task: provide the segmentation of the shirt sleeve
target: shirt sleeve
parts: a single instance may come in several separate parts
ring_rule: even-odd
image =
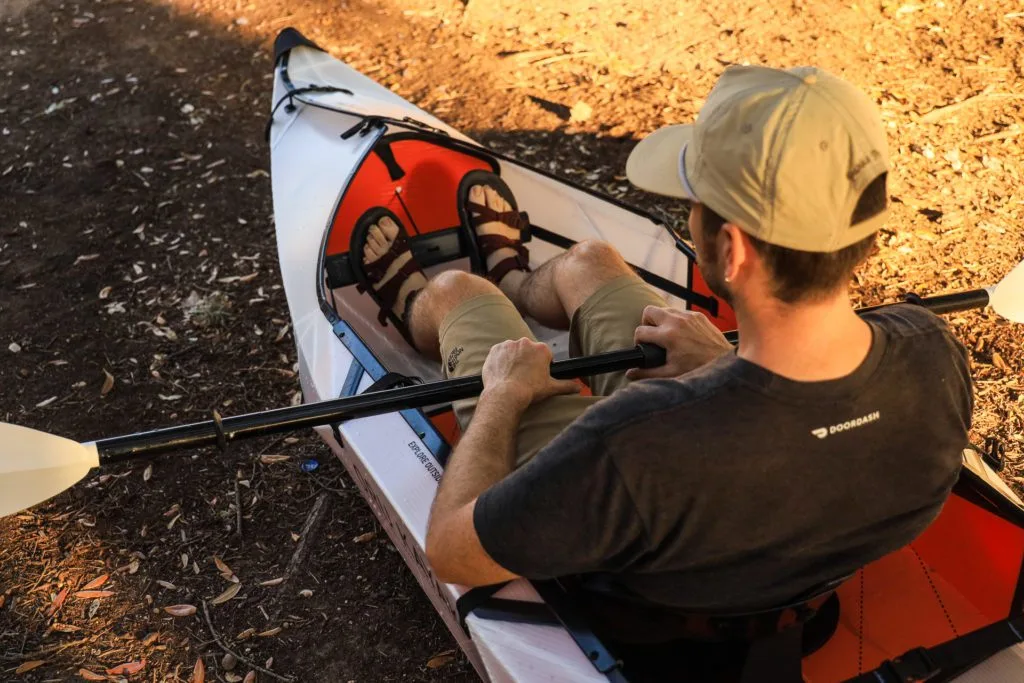
[[[631,496],[620,476],[614,461],[603,448],[601,431],[577,421],[562,432],[528,463],[483,493],[477,501],[474,511],[474,525],[484,548],[495,561],[507,570],[528,578],[541,579],[587,572],[620,570],[634,563],[648,548],[646,533]]]

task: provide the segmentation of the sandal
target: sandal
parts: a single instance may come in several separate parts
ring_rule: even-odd
[[[412,255],[407,233],[405,227],[394,213],[382,206],[367,210],[357,221],[350,238],[350,263],[357,282],[357,291],[368,293],[380,307],[378,322],[385,326],[389,320],[400,334],[413,346],[412,339],[405,321],[411,304],[421,288],[407,293],[400,316],[394,311],[402,289],[410,277],[418,273],[426,280],[421,267]],[[385,218],[389,218],[398,228],[398,233],[386,252],[380,258],[368,263],[364,263],[364,252],[369,236],[369,229]],[[402,266],[382,284],[393,264],[407,254],[407,258]]]
[[[483,171],[472,171],[461,180],[457,193],[457,200],[463,235],[468,247],[472,272],[482,275],[497,285],[512,270],[529,271],[529,252],[522,243],[529,240],[529,222],[527,214],[519,211],[515,197],[506,183],[494,173]],[[469,200],[470,189],[477,186],[490,187],[508,203],[512,209],[498,212],[493,208]],[[519,239],[497,234],[476,234],[483,224],[497,222],[519,232]],[[487,268],[487,258],[497,251],[508,248],[516,252]]]

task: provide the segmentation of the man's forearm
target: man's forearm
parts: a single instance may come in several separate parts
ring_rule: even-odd
[[[480,397],[472,421],[460,440],[446,467],[432,510],[432,518],[439,518],[471,502],[492,485],[507,476],[514,467],[517,429],[526,406],[498,391],[485,390]]]

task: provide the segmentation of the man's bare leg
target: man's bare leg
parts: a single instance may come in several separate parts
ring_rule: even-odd
[[[586,241],[577,244],[566,252],[542,264],[536,271],[528,272],[517,270],[510,271],[499,283],[500,288],[524,315],[528,315],[547,327],[566,330],[575,311],[588,298],[605,284],[622,275],[636,275],[615,248],[607,243],[598,241]],[[509,211],[511,207],[504,198],[490,187],[477,186],[470,189],[469,196],[470,201],[483,204],[499,212]],[[518,233],[500,223],[490,222],[476,228],[478,234],[497,233],[512,238],[518,238]],[[509,249],[499,249],[487,257],[487,264],[489,268],[515,252]]]
[[[439,336],[440,326],[450,312],[469,299],[488,294],[503,295],[500,289],[484,278],[460,270],[448,270],[435,275],[416,296],[409,309],[407,324],[417,351],[430,358],[440,359]]]

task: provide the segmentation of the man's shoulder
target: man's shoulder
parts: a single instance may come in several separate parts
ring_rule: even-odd
[[[901,337],[912,337],[921,335],[941,333],[950,334],[948,326],[944,320],[921,305],[907,303],[887,306],[865,314],[865,319],[878,325],[894,336]]]

